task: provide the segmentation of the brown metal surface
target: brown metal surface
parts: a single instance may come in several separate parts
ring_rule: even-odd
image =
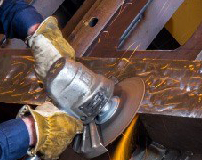
[[[122,4],[123,4],[124,0],[97,0],[92,6],[90,10],[85,15],[81,21],[78,24],[74,30],[70,35],[68,38],[69,43],[70,43],[75,50],[76,51],[76,55],[77,57],[81,57],[83,54],[89,47],[92,43],[94,39],[96,39],[99,34],[104,28],[107,24],[108,22],[114,14],[119,8]],[[98,20],[97,25],[96,23],[95,27],[91,27],[89,24],[93,18],[97,18]]]
[[[110,21],[108,26],[101,32],[99,37],[95,40],[93,45],[92,46],[85,55],[96,56],[98,55],[102,57],[109,54],[104,51],[113,51],[111,52],[117,51],[117,46],[122,35],[127,28],[131,23],[134,18],[135,18],[142,8],[146,5],[148,1],[146,0],[132,0],[125,3],[125,4],[121,6],[119,10],[115,15],[111,21]],[[100,51],[97,53],[98,49]],[[100,50],[101,48],[101,52]]]
[[[0,102],[12,103],[27,104],[33,104],[38,105],[48,99],[45,93],[41,87],[40,87],[36,77],[35,78],[34,68],[33,64],[34,60],[32,56],[26,54],[27,51],[22,51],[21,54],[15,54],[16,52],[15,50],[9,51],[11,50],[5,50],[3,51],[5,52],[0,54],[0,69],[1,67],[0,74]]]
[[[73,16],[67,23],[65,27],[62,31],[63,35],[67,40],[70,35],[74,30],[79,23],[83,21],[82,20],[84,17],[86,13],[88,13],[91,8],[96,1],[94,0],[85,0],[82,5],[76,12]]]
[[[128,59],[124,58],[120,59],[110,58],[111,59],[99,58],[89,58],[81,58],[78,60],[95,72],[104,75],[109,78],[117,79],[118,82],[126,78],[137,77],[143,78],[145,80],[146,88],[146,93],[140,108],[139,112],[143,113],[147,113],[168,115],[186,117],[190,117],[201,118],[202,112],[201,108],[202,103],[201,98],[202,92],[201,88],[202,78],[202,62],[160,60],[144,59],[133,59],[135,58]],[[39,104],[45,101],[47,98],[42,88],[40,88],[37,80],[34,74],[33,65],[33,60],[32,56],[26,55],[28,51],[22,51],[22,55],[16,55],[15,52],[6,54],[6,49],[4,54],[0,54],[1,67],[0,78],[1,76],[0,89],[0,101],[8,103],[16,103]]]
[[[145,80],[146,89],[145,96],[143,100],[140,108],[138,112],[143,113],[157,114],[174,116],[183,117],[188,117],[201,118],[202,112],[201,105],[202,107],[202,91],[201,87],[202,81],[202,62],[183,61],[169,60],[135,59],[127,59],[123,58],[118,60],[119,59],[106,59],[102,58],[98,59],[88,58],[84,58],[81,62],[91,69],[98,73],[102,74],[110,78],[116,79],[120,81],[126,78],[135,77],[139,77]],[[134,97],[136,95],[134,87]]]

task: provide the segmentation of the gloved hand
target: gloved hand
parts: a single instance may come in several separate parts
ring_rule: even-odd
[[[75,51],[63,37],[61,32],[59,29],[57,19],[51,16],[44,20],[39,27],[32,36],[31,36],[27,38],[27,44],[31,47],[35,60],[35,70],[39,78],[42,80],[46,77],[47,72],[50,68],[52,64],[58,60],[61,56],[66,57],[72,59],[74,59],[75,55]]]
[[[33,117],[35,121],[35,127],[37,139],[37,142],[35,146],[31,151],[29,154],[34,155],[38,152],[39,152],[43,155],[42,158],[45,159],[57,159],[60,154],[66,149],[67,145],[71,143],[76,134],[82,133],[83,127],[82,122],[70,116],[69,116],[64,112],[57,109],[53,104],[49,102],[45,102],[42,106],[38,106],[34,111],[30,106],[26,105],[20,110],[19,117],[22,118],[31,114]]]
[[[44,83],[44,85],[49,96],[59,108],[65,110],[69,114],[74,117],[82,119],[86,124],[93,120],[101,110],[105,103],[109,100],[113,93],[114,86],[114,82],[105,78],[104,76],[97,75],[92,71],[87,68],[82,64],[74,61],[75,52],[74,50],[63,37],[61,31],[59,30],[56,18],[52,17],[49,17],[41,24],[34,34],[34,35],[28,38],[28,43],[32,50],[35,58],[35,69],[38,76]],[[82,109],[82,105],[86,106],[87,104],[91,104],[95,106],[93,106]],[[60,60],[66,62],[57,61],[63,56],[63,57],[67,57],[66,61],[64,58]],[[96,97],[103,97],[104,98],[98,98]]]

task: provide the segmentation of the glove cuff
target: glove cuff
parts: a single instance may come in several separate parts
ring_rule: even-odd
[[[19,113],[20,117],[26,116],[29,112],[32,115],[35,121],[35,127],[37,138],[37,142],[34,148],[28,151],[28,153],[32,156],[39,152],[41,153],[43,159],[58,159],[58,156],[66,149],[67,145],[71,143],[73,139],[73,138],[77,133],[81,133],[83,128],[82,123],[82,122],[72,117],[68,116],[65,112],[58,110],[53,110],[53,112],[41,110],[34,110],[29,107],[31,106],[25,105],[20,114]]]

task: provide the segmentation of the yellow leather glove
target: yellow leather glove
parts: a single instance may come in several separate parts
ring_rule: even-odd
[[[21,118],[29,113],[32,115],[35,121],[35,127],[37,139],[37,142],[35,146],[31,151],[31,156],[35,155],[38,151],[39,152],[43,155],[42,158],[45,159],[58,159],[60,154],[61,154],[72,141],[76,134],[82,133],[83,129],[83,125],[81,121],[76,119],[75,118],[70,116],[65,112],[61,111],[51,103],[46,101],[43,105],[39,106],[34,110],[29,107],[31,106],[25,105],[21,110],[19,114]]]
[[[43,80],[46,76],[47,72],[50,68],[52,64],[58,60],[61,56],[73,59],[75,58],[75,51],[63,37],[61,32],[59,29],[57,19],[54,17],[50,16],[41,23],[41,24],[32,36],[28,37],[27,40],[28,45],[31,47],[35,60],[35,70],[39,78]]]

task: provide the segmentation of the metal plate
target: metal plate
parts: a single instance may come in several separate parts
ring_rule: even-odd
[[[144,96],[145,90],[145,86],[143,80],[139,78],[128,78],[117,84],[115,88],[114,95],[114,96],[118,96],[120,99],[120,104],[115,115],[108,121],[100,126],[101,135],[102,139],[103,145],[106,146],[111,143],[120,135],[121,135],[128,126],[136,114],[140,106],[140,104]]]

